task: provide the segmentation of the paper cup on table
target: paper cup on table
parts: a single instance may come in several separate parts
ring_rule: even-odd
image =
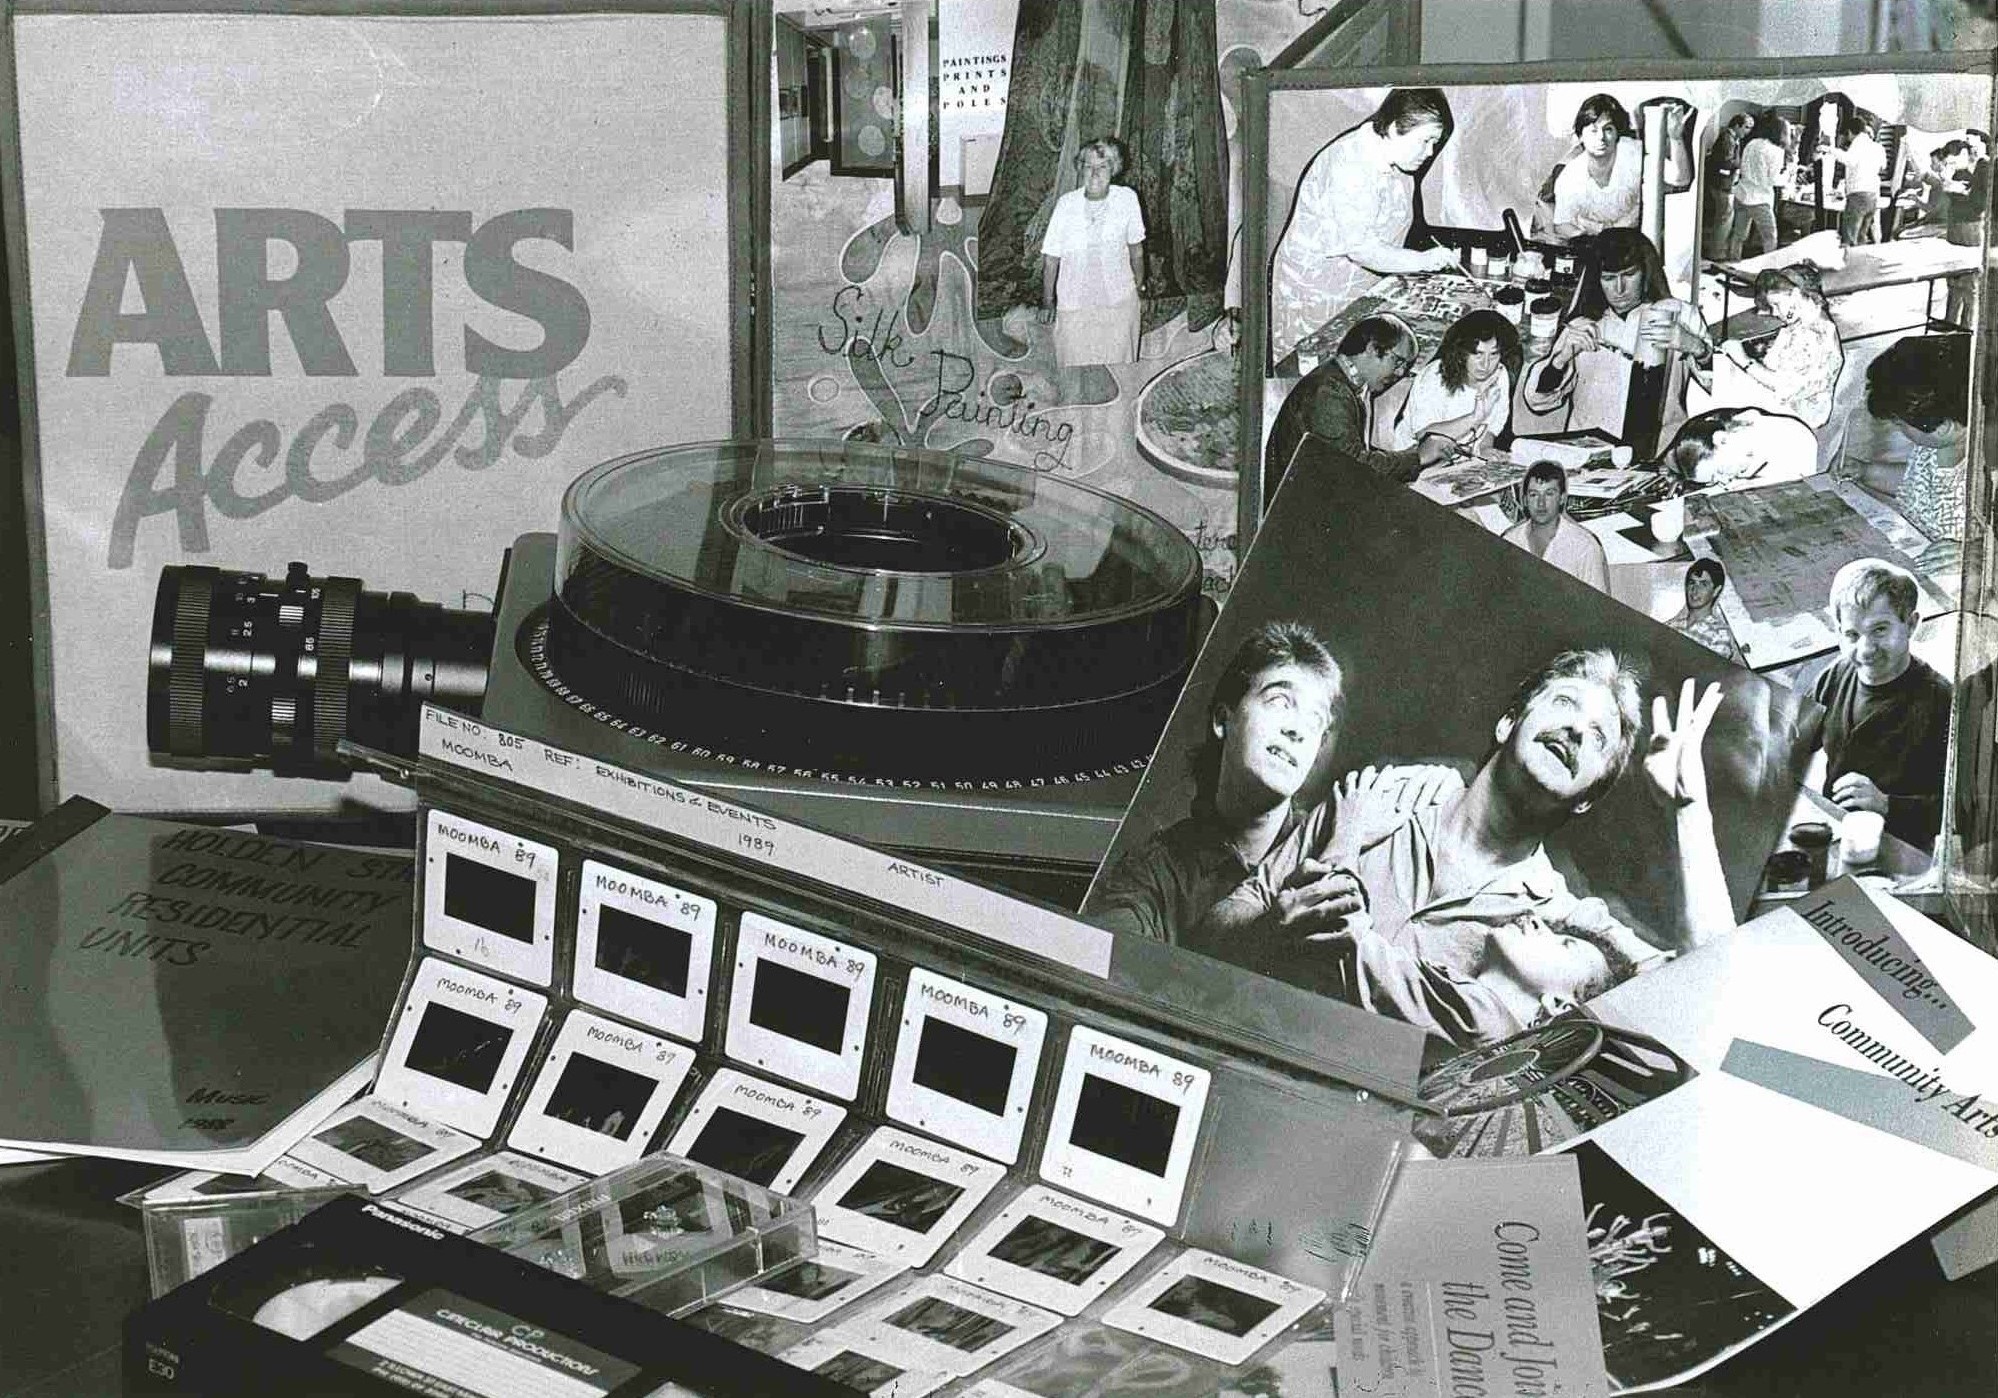
[[[1884,827],[1884,818],[1878,813],[1866,811],[1852,811],[1844,816],[1841,827],[1842,858],[1848,868],[1871,864],[1878,858]]]
[[[1682,537],[1684,528],[1684,497],[1676,497],[1660,504],[1652,511],[1650,523],[1653,535],[1661,543],[1667,544],[1676,543]]]

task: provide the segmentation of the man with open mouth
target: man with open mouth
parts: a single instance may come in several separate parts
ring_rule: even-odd
[[[1245,939],[1286,950],[1273,973],[1459,1038],[1477,1027],[1440,1011],[1433,998],[1369,973],[1371,948],[1391,948],[1458,992],[1494,966],[1493,937],[1502,932],[1549,938],[1576,937],[1602,949],[1615,979],[1734,927],[1715,831],[1700,748],[1723,695],[1716,685],[1697,697],[1691,679],[1682,686],[1675,715],[1665,696],[1655,696],[1644,768],[1647,786],[1675,810],[1681,901],[1672,929],[1648,940],[1616,918],[1599,897],[1577,897],[1545,853],[1544,841],[1599,802],[1635,762],[1644,730],[1638,678],[1607,649],[1563,652],[1528,678],[1494,726],[1494,745],[1474,774],[1440,789],[1424,769],[1393,767],[1350,775],[1241,884],[1213,906],[1202,939]],[[1354,875],[1366,904],[1357,914],[1322,906],[1300,893],[1341,871]]]

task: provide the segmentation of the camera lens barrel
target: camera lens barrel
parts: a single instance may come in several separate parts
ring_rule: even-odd
[[[344,769],[334,749],[342,737],[405,755],[415,750],[419,707],[425,700],[475,714],[484,698],[494,623],[489,613],[448,609],[403,592],[367,591],[360,579],[311,576],[305,563],[292,563],[283,579],[200,566],[163,567],[156,595],[149,655],[147,732],[154,757],[171,762],[231,768],[269,767],[282,773],[336,775]]]

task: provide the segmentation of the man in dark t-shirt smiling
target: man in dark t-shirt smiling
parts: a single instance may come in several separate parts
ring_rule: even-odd
[[[1817,678],[1811,694],[1825,709],[1815,736],[1826,752],[1825,794],[1845,811],[1871,811],[1884,817],[1886,832],[1922,850],[1932,850],[1940,827],[1952,692],[1950,683],[1909,651],[1918,618],[1919,585],[1911,572],[1877,558],[1848,562],[1833,578],[1830,607],[1840,640],[1840,657]]]

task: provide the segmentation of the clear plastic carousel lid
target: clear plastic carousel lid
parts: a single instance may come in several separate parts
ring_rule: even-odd
[[[558,568],[565,590],[575,576],[609,567],[629,578],[721,599],[859,624],[1009,628],[1063,621],[1081,625],[1149,612],[1199,590],[1200,556],[1176,527],[1142,507],[1088,486],[998,461],[866,444],[760,441],[704,444],[643,453],[608,462],[577,479],[564,498]]]

